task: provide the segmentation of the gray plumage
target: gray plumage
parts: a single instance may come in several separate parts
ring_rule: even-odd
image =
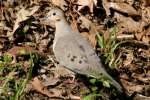
[[[56,30],[55,35],[53,47],[54,54],[59,63],[69,69],[77,73],[93,77],[99,79],[103,77],[107,77],[110,81],[112,85],[113,85],[121,92],[122,92],[122,88],[119,83],[114,80],[104,69],[99,58],[96,54],[94,50],[87,40],[78,32],[74,32],[71,27],[67,22],[65,19],[63,11],[57,8],[54,8],[48,13],[47,18],[55,23]]]

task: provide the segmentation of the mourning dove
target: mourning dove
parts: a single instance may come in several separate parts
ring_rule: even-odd
[[[55,32],[55,36],[53,44],[53,51],[57,61],[68,69],[72,71],[80,74],[89,76],[94,78],[99,79],[104,77],[108,79],[112,85],[116,87],[120,92],[122,92],[122,88],[119,83],[114,80],[105,70],[103,67],[99,58],[92,47],[87,40],[83,37],[81,35],[79,32],[75,32],[67,22],[64,15],[64,12],[58,8],[54,8],[49,12],[48,13],[46,17],[46,20],[50,20],[50,21],[55,23],[56,30]]]

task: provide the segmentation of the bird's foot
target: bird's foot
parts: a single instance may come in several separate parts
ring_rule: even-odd
[[[69,76],[67,80],[64,81],[64,83],[69,84],[74,84],[75,82],[75,77],[76,76],[73,75]]]

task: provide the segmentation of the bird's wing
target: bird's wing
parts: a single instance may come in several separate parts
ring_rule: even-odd
[[[90,45],[80,34],[71,35],[73,34],[69,35],[68,35],[61,37],[58,39],[57,40],[54,47],[54,53],[56,58],[59,62],[61,64],[67,68],[71,70],[80,74],[86,75],[97,78],[98,79],[104,77],[111,81],[111,85],[112,84],[121,92],[122,92],[122,88],[118,82],[117,82],[106,72],[102,66],[102,65],[99,58],[98,57],[95,52]]]
[[[105,72],[101,67],[99,59],[96,54],[95,52],[87,41],[79,35],[78,37],[77,34],[71,34],[58,38],[60,39],[57,39],[54,49],[54,53],[56,57],[56,58],[59,62],[59,63],[63,65],[69,69],[76,72],[81,74],[85,74],[94,77],[99,77],[106,73]],[[82,39],[79,39],[80,38]]]

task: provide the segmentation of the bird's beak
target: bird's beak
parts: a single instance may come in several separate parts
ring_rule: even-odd
[[[43,22],[45,20],[48,20],[48,17],[46,16],[42,18]]]
[[[42,24],[52,26],[50,27],[55,27],[55,22],[52,20],[47,16],[46,16],[42,18],[41,17],[40,21]]]
[[[46,16],[44,17],[39,20],[45,22],[49,20],[50,19]]]

